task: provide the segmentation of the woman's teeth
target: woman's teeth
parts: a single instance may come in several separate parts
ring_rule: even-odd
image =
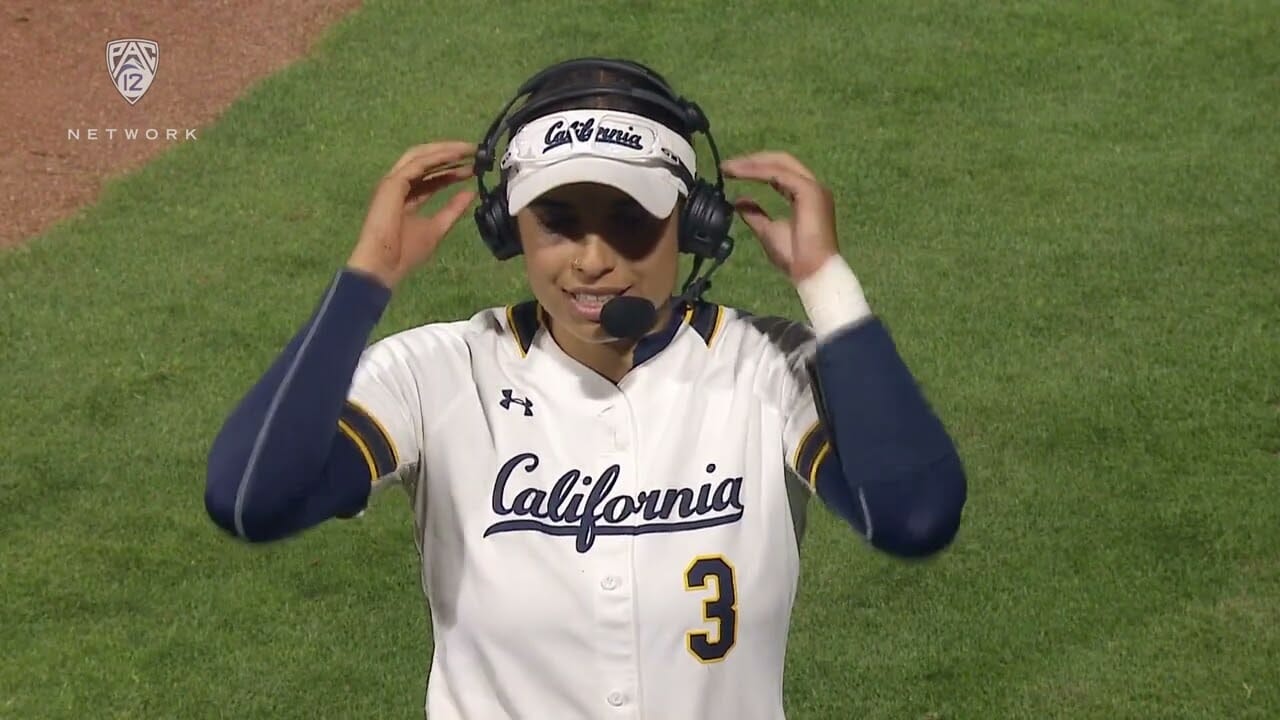
[[[575,293],[572,296],[577,303],[589,306],[602,306],[617,295],[615,294],[604,295],[581,293]]]

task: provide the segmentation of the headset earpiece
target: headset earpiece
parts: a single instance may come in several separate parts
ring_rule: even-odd
[[[725,244],[733,218],[733,206],[725,199],[722,189],[703,180],[699,179],[694,181],[686,200],[680,220],[679,235],[679,246],[681,251],[703,259],[727,259],[727,252],[732,250],[732,243]]]
[[[500,182],[492,191],[480,194],[480,201],[474,212],[474,219],[481,239],[498,260],[506,260],[521,254],[522,249],[514,219],[507,212],[507,196],[505,182]]]

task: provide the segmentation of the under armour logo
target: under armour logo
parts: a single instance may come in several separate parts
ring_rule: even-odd
[[[510,409],[513,404],[520,405],[524,408],[524,414],[526,417],[533,416],[533,403],[530,399],[513,397],[513,389],[502,389],[503,398],[499,404],[505,409]]]

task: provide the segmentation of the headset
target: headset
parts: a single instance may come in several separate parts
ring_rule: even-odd
[[[483,174],[493,169],[498,145],[502,134],[544,114],[545,109],[573,99],[604,95],[615,95],[633,98],[666,110],[684,125],[681,129],[703,134],[707,139],[715,163],[716,179],[714,183],[696,177],[681,165],[688,192],[679,221],[679,251],[694,256],[694,265],[681,293],[689,299],[698,299],[710,286],[709,275],[732,254],[734,242],[728,233],[734,217],[733,205],[726,200],[718,150],[705,115],[699,106],[677,94],[665,80],[653,70],[634,61],[597,57],[584,57],[557,63],[539,72],[525,82],[493,121],[476,150],[474,168],[480,201],[473,215],[481,238],[497,259],[505,260],[522,253],[514,219],[508,213],[504,177],[491,191],[484,183]],[[575,69],[606,69],[621,75],[639,79],[656,90],[606,85],[586,85],[553,93],[535,102],[526,102],[512,113],[512,108],[516,103],[543,88],[547,81],[562,72]],[[713,263],[705,275],[695,279],[705,259]]]

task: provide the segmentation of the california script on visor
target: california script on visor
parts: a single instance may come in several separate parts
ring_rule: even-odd
[[[691,145],[676,133],[660,123],[640,115],[619,111],[586,109],[555,113],[532,121],[521,128],[508,144],[501,163],[502,168],[537,166],[553,164],[569,158],[583,155],[616,159],[625,163],[648,164],[654,162],[670,165],[683,165],[691,175],[696,173],[696,155]]]

